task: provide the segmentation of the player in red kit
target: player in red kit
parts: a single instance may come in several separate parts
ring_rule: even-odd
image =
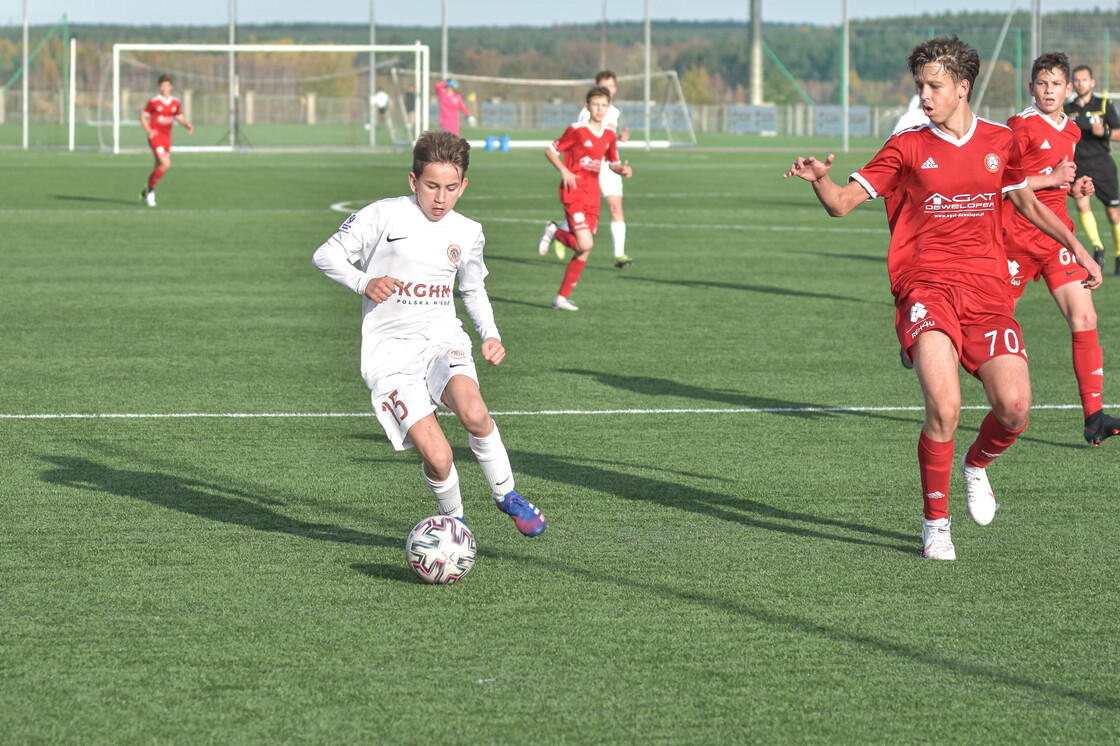
[[[1027,424],[1031,398],[1029,372],[1021,331],[1014,318],[1002,240],[1002,211],[1012,206],[1071,253],[1088,272],[1083,285],[1093,289],[1101,283],[1100,269],[1066,226],[1029,189],[1014,136],[1009,128],[974,116],[968,100],[980,65],[977,51],[954,36],[936,38],[914,47],[907,61],[930,124],[904,130],[890,138],[871,161],[840,187],[828,175],[834,159],[798,158],[786,174],[811,182],[816,196],[832,217],[844,216],[869,199],[883,195],[891,234],[887,266],[896,303],[896,334],[914,364],[925,402],[925,417],[917,448],[923,499],[922,557],[941,560],[957,559],[949,528],[948,498],[961,400],[958,364],[983,383],[991,407],[962,463],[968,513],[980,526],[989,524],[998,508],[985,468],[1014,443]]]
[[[570,125],[561,137],[546,150],[547,159],[561,172],[560,196],[570,230],[558,230],[554,223],[549,223],[545,232],[575,251],[575,255],[568,265],[560,289],[553,302],[553,309],[575,311],[579,308],[569,301],[569,297],[585,267],[597,228],[601,201],[599,175],[601,168],[607,167],[625,178],[633,174],[627,162],[620,162],[615,131],[605,126],[604,120],[610,107],[610,91],[603,87],[597,86],[590,89],[586,97],[589,120]],[[549,242],[542,238],[541,245],[546,253]]]
[[[1004,242],[1013,297],[1016,304],[1031,280],[1043,278],[1072,332],[1073,366],[1083,410],[1085,440],[1095,446],[1120,431],[1120,421],[1103,412],[1103,354],[1098,340],[1097,319],[1091,293],[1083,284],[1087,274],[1060,244],[1042,233],[1016,211],[1008,210],[1003,213]],[[1069,60],[1061,51],[1042,54],[1032,65],[1030,88],[1034,100],[1031,106],[1007,120],[1020,149],[1029,185],[1041,202],[1052,210],[1072,232],[1074,225],[1067,212],[1067,194],[1075,198],[1087,197],[1093,193],[1093,182],[1090,176],[1075,177],[1074,153],[1081,136],[1079,127],[1063,110],[1063,103],[1072,91]]]
[[[164,74],[159,79],[159,95],[152,98],[145,107],[140,116],[141,123],[145,130],[155,158],[155,167],[149,177],[147,186],[139,195],[145,204],[152,207],[156,206],[155,195],[155,187],[170,166],[171,134],[173,123],[177,121],[188,129],[188,134],[193,133],[193,127],[186,119],[182,112],[180,101],[171,96],[172,85],[171,76]]]

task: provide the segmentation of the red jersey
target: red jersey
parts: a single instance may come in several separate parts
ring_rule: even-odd
[[[1041,112],[1033,105],[1007,120],[1020,150],[1024,168],[1028,176],[1051,173],[1054,167],[1065,157],[1072,162],[1081,131],[1068,116],[1063,114],[1061,123],[1057,123]],[[1003,215],[1005,250],[1009,257],[1033,256],[1044,258],[1061,248],[1061,244],[1046,235],[1010,205]],[[1072,232],[1074,227],[1067,210],[1068,183],[1056,187],[1044,189],[1035,193],[1040,202],[1052,210]]]
[[[561,184],[560,193],[562,203],[577,202],[593,205],[599,205],[600,187],[598,177],[600,171],[611,163],[619,162],[619,158],[615,131],[604,127],[601,133],[596,134],[587,122],[578,122],[569,126],[562,136],[552,143],[552,149],[559,154],[562,151],[564,166],[576,176],[576,188],[567,190]]]
[[[157,95],[150,99],[144,110],[149,116],[150,125],[156,129],[160,134],[169,137],[176,117],[181,116],[182,112],[180,101],[174,97],[165,99]]]
[[[884,196],[891,236],[887,261],[892,291],[896,295],[906,282],[920,279],[967,287],[979,285],[977,276],[1007,278],[1007,264],[1003,247],[1001,211],[1015,208],[1003,205],[1002,193],[1027,186],[1017,143],[1008,127],[975,116],[965,136],[957,139],[930,125],[904,130],[890,137],[870,163],[849,177],[862,185],[871,197]]]

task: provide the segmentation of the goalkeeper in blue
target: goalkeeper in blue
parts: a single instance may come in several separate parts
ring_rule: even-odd
[[[536,536],[547,528],[543,513],[517,493],[506,447],[480,393],[471,340],[457,316],[452,291],[457,279],[462,302],[480,337],[482,359],[497,367],[506,355],[484,284],[487,273],[483,258],[484,237],[481,225],[453,210],[466,188],[470,146],[462,137],[446,131],[428,131],[417,140],[413,152],[413,167],[408,177],[412,194],[374,202],[347,218],[336,233],[316,250],[312,261],[324,274],[362,297],[361,374],[370,391],[373,410],[396,451],[416,447],[423,463],[423,476],[438,502],[440,514],[463,519],[464,509],[452,449],[436,418],[439,406],[455,414],[469,434],[469,444],[491,488],[496,507],[509,515],[523,535]]]

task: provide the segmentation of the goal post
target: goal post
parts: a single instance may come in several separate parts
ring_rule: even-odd
[[[495,140],[506,143],[509,148],[545,148],[570,124],[578,118],[587,92],[594,83],[594,78],[561,79],[515,78],[448,73],[459,82],[459,89],[477,119],[477,127],[463,129],[461,133],[471,141],[472,147],[493,147]],[[649,100],[645,100],[645,76],[641,74],[617,75],[618,91],[613,102],[620,110],[620,127],[629,129],[629,141],[622,147],[665,148],[697,144],[691,107],[686,103],[676,70],[652,72]],[[428,116],[438,116],[438,103],[432,102]],[[400,70],[407,75],[412,70]]]
[[[192,124],[208,127],[211,144],[187,144],[178,139],[175,151],[233,152],[247,145],[257,148],[312,149],[318,147],[373,146],[377,126],[387,126],[396,141],[402,134],[410,145],[428,126],[429,47],[418,42],[412,45],[326,44],[174,44],[118,43],[112,47],[112,153],[141,150],[146,143],[134,132],[125,137],[121,129],[139,125],[139,113],[155,89],[157,73],[171,73],[175,87],[172,94],[184,99],[184,113]],[[375,81],[382,68],[404,60],[415,71],[407,86],[414,92],[409,113],[402,110],[404,95],[381,97],[397,104],[380,110],[375,104]],[[130,66],[132,85],[144,86],[141,96],[124,83],[123,65]],[[377,70],[360,64],[365,59],[372,60],[379,55]],[[197,111],[191,111],[196,86],[199,90]],[[261,141],[254,144],[247,135],[250,129]],[[359,77],[369,78],[369,86],[361,86]],[[399,85],[402,81],[394,75],[389,85]],[[331,95],[316,93],[325,86]]]

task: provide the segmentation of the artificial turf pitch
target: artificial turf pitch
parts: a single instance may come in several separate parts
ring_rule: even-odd
[[[150,156],[5,151],[0,209],[0,465],[0,732],[7,743],[406,743],[458,740],[485,743],[964,743],[1115,742],[1120,736],[1120,605],[1116,579],[1120,438],[1095,449],[1084,444],[1067,328],[1043,285],[1029,287],[1019,312],[1031,361],[1035,408],[1025,436],[988,470],[1002,507],[989,528],[968,521],[958,474],[950,498],[957,562],[923,561],[916,445],[923,414],[915,375],[899,365],[886,272],[886,225],[881,201],[840,220],[827,219],[808,186],[778,178],[797,152],[767,149],[632,151],[625,201],[632,269],[613,269],[606,221],[568,314],[550,309],[564,265],[535,251],[545,220],[560,218],[556,174],[540,152],[475,153],[460,211],[485,225],[490,294],[509,357],[496,369],[479,362],[482,390],[508,445],[519,490],[547,514],[548,531],[526,540],[494,506],[456,420],[440,420],[454,446],[479,559],[469,576],[452,588],[421,585],[406,567],[402,542],[413,524],[437,510],[413,452],[394,453],[374,418],[358,369],[360,300],[314,269],[309,257],[354,207],[407,191],[408,153],[177,155],[151,209],[139,205]],[[1105,356],[1105,401],[1120,410],[1120,282],[1111,267],[1095,298]],[[985,412],[982,387],[963,373],[964,406],[956,453],[968,447]],[[839,157],[838,178],[870,159],[868,149]]]

